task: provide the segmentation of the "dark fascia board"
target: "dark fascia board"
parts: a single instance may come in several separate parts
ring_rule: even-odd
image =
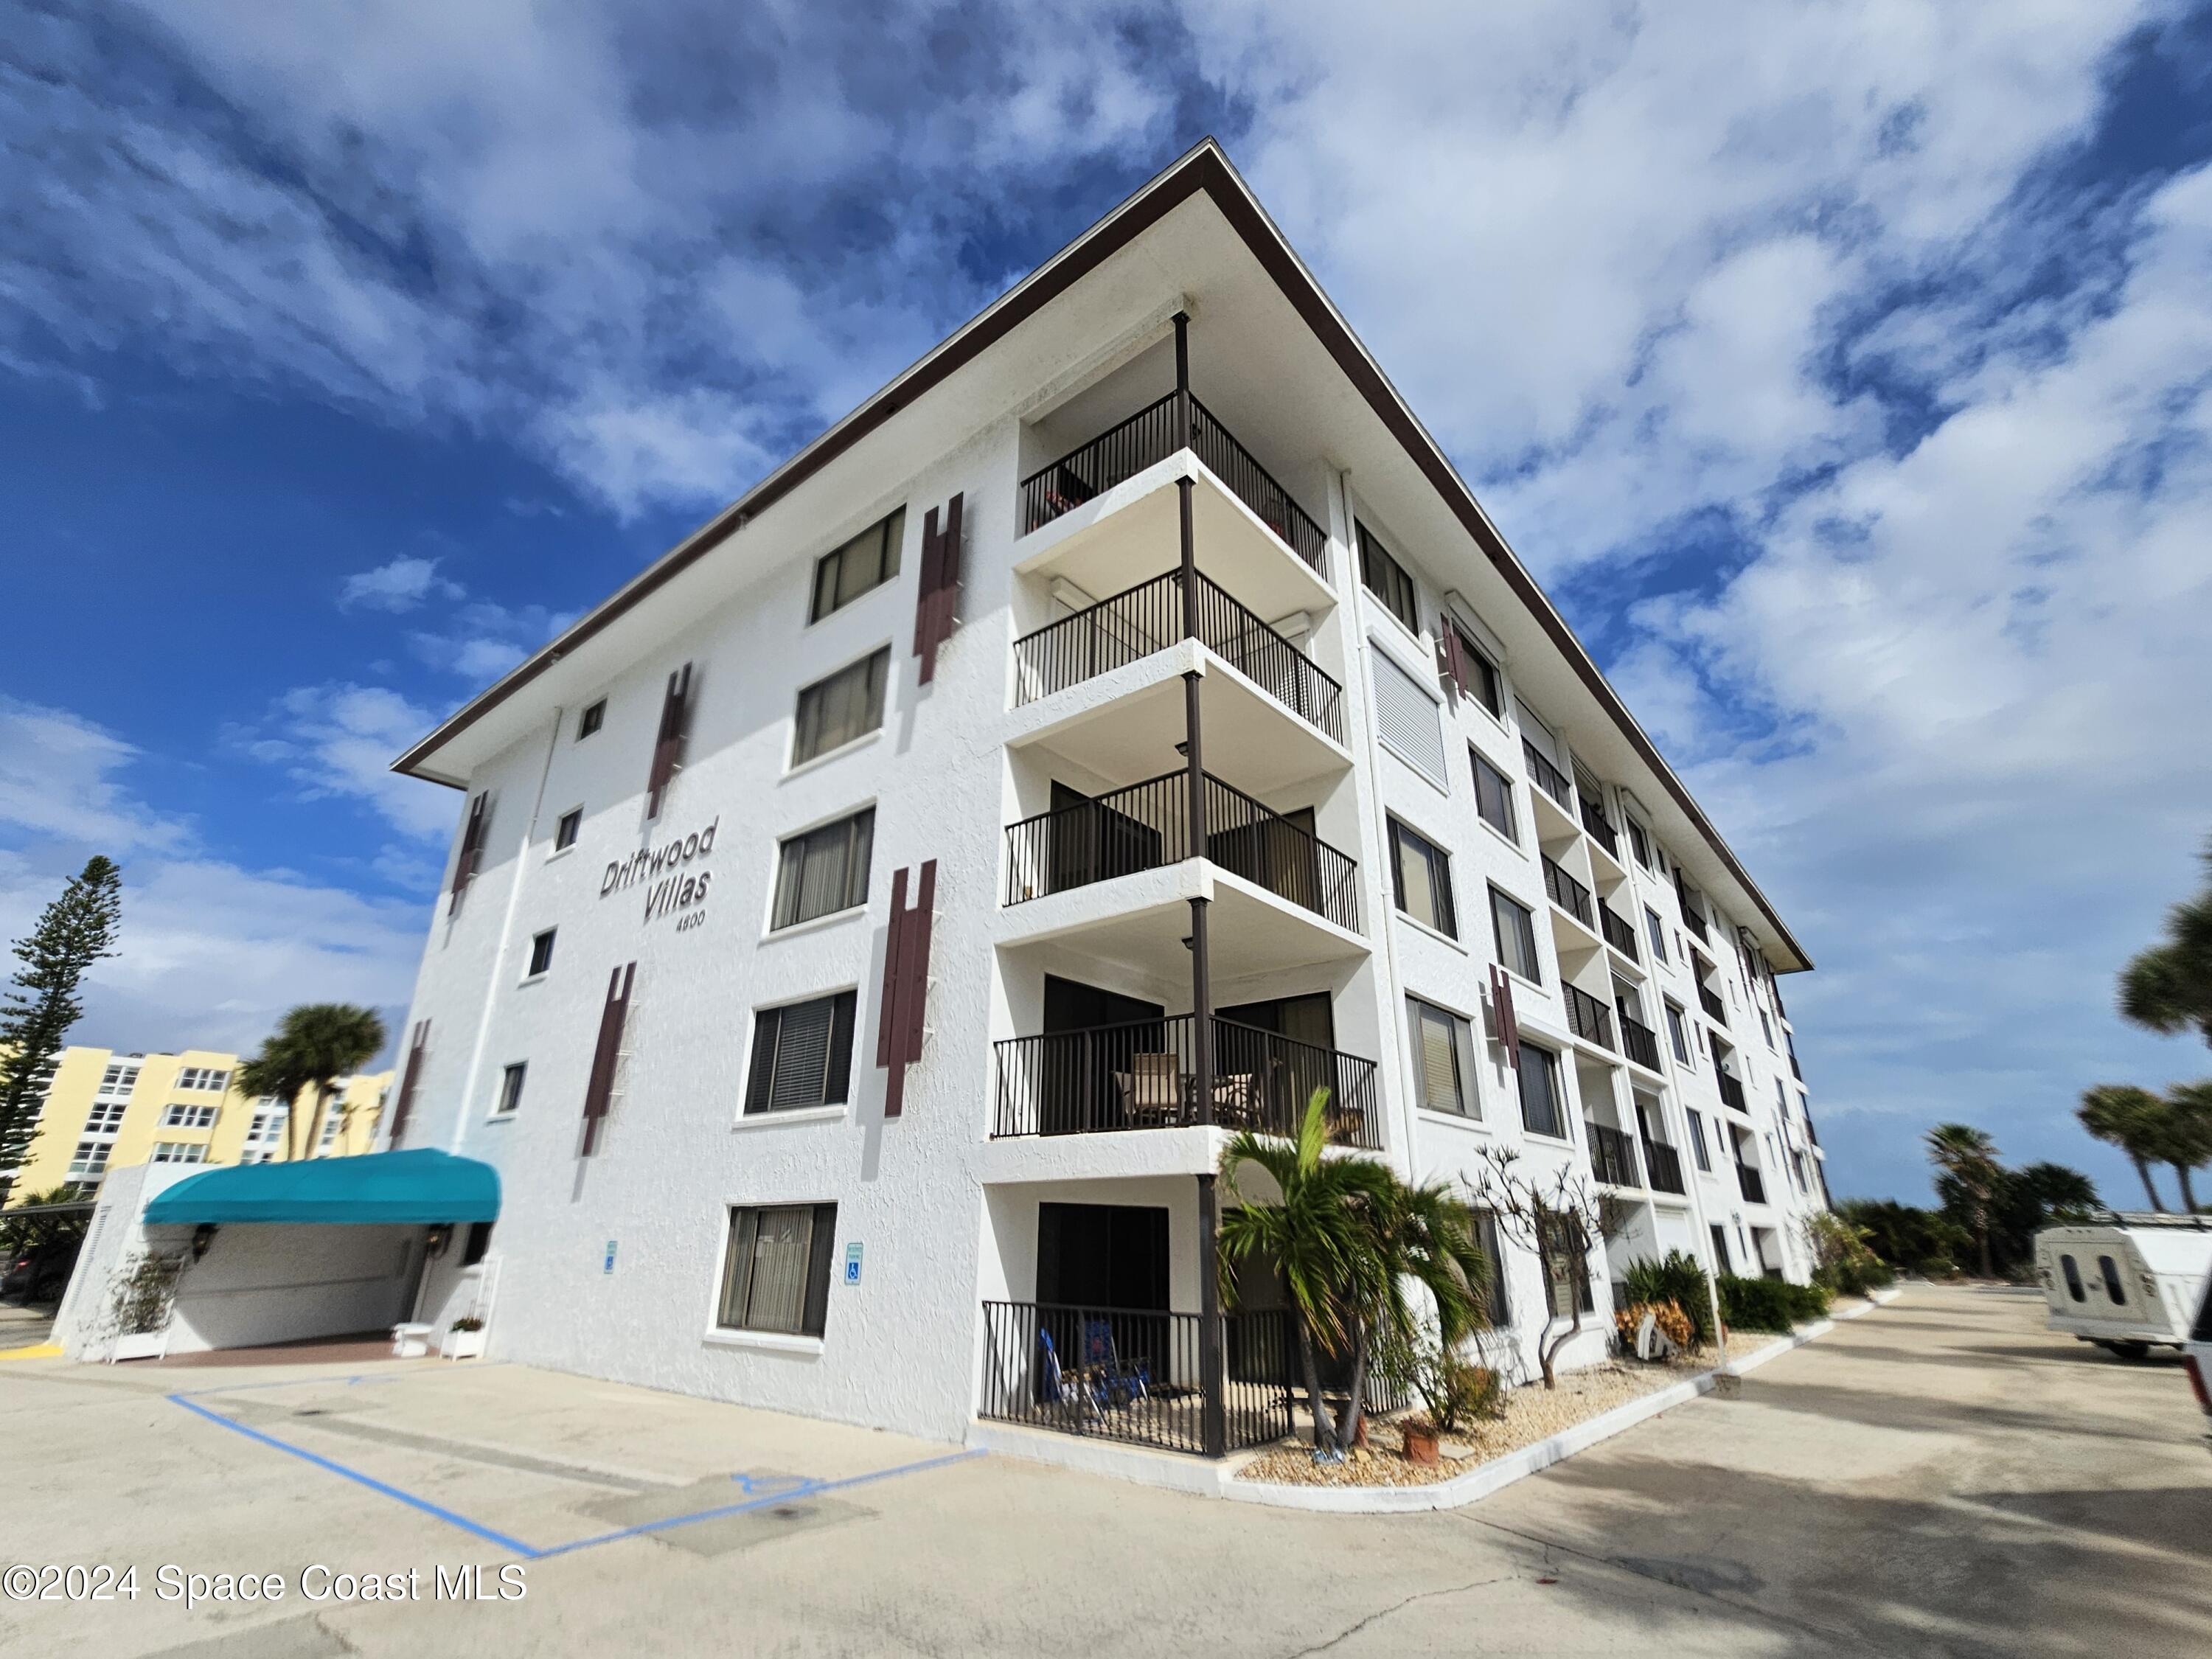
[[[1812,960],[1605,678],[1582,644],[1507,544],[1458,472],[1364,347],[1212,138],[1207,137],[1139,189],[1100,222],[536,654],[467,704],[394,762],[393,770],[440,783],[452,781],[423,769],[440,747],[720,544],[740,526],[877,429],[903,407],[964,367],[1191,197],[1207,197],[1510,586],[1802,968],[1810,969]]]

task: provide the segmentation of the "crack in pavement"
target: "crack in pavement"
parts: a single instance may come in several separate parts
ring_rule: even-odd
[[[1510,1572],[1459,1585],[1447,1586],[1418,1592],[1366,1615],[1327,1642],[1301,1649],[1285,1656],[1284,1659],[1306,1659],[1335,1647],[1373,1625],[1423,1601],[1463,1593],[1519,1577],[1519,1573]]]

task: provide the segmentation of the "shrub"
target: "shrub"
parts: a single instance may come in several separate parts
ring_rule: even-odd
[[[1415,1339],[1388,1338],[1377,1342],[1372,1363],[1384,1380],[1414,1393],[1421,1400],[1426,1420],[1440,1432],[1455,1432],[1466,1422],[1503,1415],[1504,1391],[1503,1381],[1494,1370],[1468,1359],[1443,1346],[1425,1333]]]
[[[1718,1279],[1723,1318],[1730,1328],[1753,1331],[1790,1332],[1795,1325],[1824,1316],[1828,1310],[1830,1293],[1819,1286],[1796,1285],[1780,1279],[1723,1275]]]
[[[1624,1275],[1627,1300],[1632,1304],[1674,1304],[1688,1319],[1692,1336],[1684,1346],[1693,1349],[1711,1341],[1713,1334],[1711,1299],[1704,1269],[1695,1259],[1678,1249],[1662,1260],[1641,1258],[1628,1264]]]
[[[1814,1282],[1833,1294],[1860,1295],[1893,1281],[1894,1271],[1870,1247],[1871,1229],[1853,1223],[1837,1214],[1823,1212],[1806,1217],[1802,1227],[1804,1239],[1814,1259]]]
[[[1616,1311],[1616,1327],[1624,1351],[1632,1355],[1642,1322],[1647,1314],[1653,1316],[1656,1329],[1674,1343],[1678,1349],[1687,1351],[1692,1345],[1693,1332],[1689,1317],[1677,1303],[1670,1299],[1663,1302],[1633,1302]]]

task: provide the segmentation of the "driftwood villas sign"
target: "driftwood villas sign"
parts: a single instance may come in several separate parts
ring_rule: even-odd
[[[659,845],[643,847],[626,860],[609,863],[603,878],[600,896],[604,898],[641,884],[647,884],[644,921],[704,905],[712,872],[689,867],[711,855],[719,824],[719,817],[703,829]]]

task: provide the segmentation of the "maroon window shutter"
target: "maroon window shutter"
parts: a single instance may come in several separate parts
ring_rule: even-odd
[[[451,882],[448,914],[457,912],[465,892],[480,864],[487,827],[489,792],[477,795],[471,803],[459,853],[456,858]]]
[[[933,859],[921,865],[913,908],[906,908],[908,871],[902,867],[894,874],[890,925],[887,934],[884,994],[879,1011],[877,1066],[888,1070],[884,1114],[887,1119],[902,1115],[906,1067],[921,1059],[937,863]]]
[[[960,585],[963,494],[955,494],[945,507],[941,528],[938,510],[933,507],[925,517],[923,556],[917,603],[915,654],[922,660],[918,678],[921,684],[933,682],[937,649],[951,634]]]
[[[648,818],[659,817],[667,785],[684,761],[684,741],[688,732],[692,666],[689,662],[670,675],[653,750],[648,781],[647,815]]]
[[[391,1124],[388,1143],[389,1149],[398,1150],[411,1110],[424,1054],[430,1021],[424,1019],[414,1027]]]
[[[583,1109],[583,1126],[580,1156],[590,1157],[594,1152],[599,1129],[610,1108],[635,968],[635,962],[612,970]]]
[[[1466,690],[1467,673],[1457,631],[1447,622],[1441,622],[1436,645],[1437,664],[1439,679],[1455,703]]]
[[[1520,1042],[1510,981],[1500,968],[1493,963],[1489,969],[1493,1009],[1498,1039],[1506,1054],[1509,1064],[1517,1070],[1520,1064]]]

